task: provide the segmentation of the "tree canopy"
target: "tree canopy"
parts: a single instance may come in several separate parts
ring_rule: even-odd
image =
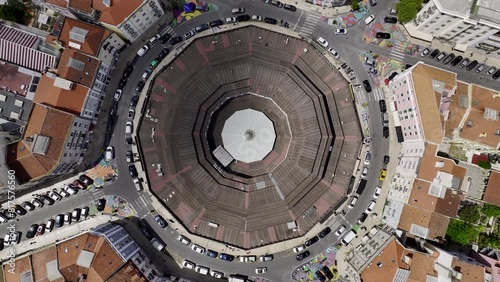
[[[359,10],[360,7],[358,2],[357,0],[353,0],[351,3],[351,7],[353,11],[355,11]]]
[[[0,19],[18,23],[23,23],[23,20],[30,17],[29,11],[28,7],[23,4],[22,2],[15,0],[9,0],[6,4],[2,5],[0,5]]]
[[[446,234],[450,241],[463,246],[467,245],[471,242],[476,240],[479,233],[479,230],[474,226],[465,222],[455,219],[451,219]]]
[[[487,203],[483,205],[482,212],[485,216],[492,217],[496,217],[500,216],[500,207],[495,205],[492,205]]]
[[[475,224],[479,221],[480,217],[479,207],[478,206],[474,204],[469,204],[471,205],[466,205],[461,208],[458,212],[458,216],[464,221],[468,223]]]
[[[396,9],[399,21],[406,23],[414,19],[421,8],[422,6],[422,0],[401,0],[401,1],[397,3],[395,7]]]

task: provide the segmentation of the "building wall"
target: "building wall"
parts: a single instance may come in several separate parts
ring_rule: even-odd
[[[67,9],[67,7],[62,7],[55,5],[51,3],[48,3],[43,0],[32,0],[33,4],[37,5],[38,6],[43,7],[47,9],[50,9],[58,13],[70,18],[76,19],[76,16]]]
[[[112,33],[102,42],[98,57],[103,63],[109,66],[113,64],[114,62],[114,54],[119,50],[125,45],[125,43],[116,33]]]
[[[100,111],[102,103],[106,94],[108,84],[110,79],[111,67],[102,62],[101,62],[93,84],[92,88],[87,96],[81,115],[82,117],[91,119],[96,120]]]
[[[132,42],[134,41],[145,31],[152,25],[162,16],[165,14],[158,0],[147,0],[140,6],[128,17],[124,21],[118,25],[121,34],[125,36],[125,38]]]
[[[53,172],[53,174],[63,174],[71,172],[83,159],[84,155],[87,150],[87,144],[89,140],[90,134],[88,133],[91,124],[91,120],[86,119],[79,117],[74,117],[73,123],[66,140],[65,148],[62,155],[58,166]]]
[[[393,97],[401,126],[402,131],[405,142],[415,140],[423,140],[422,131],[421,127],[413,84],[411,77],[411,68],[405,72],[399,75],[390,83],[390,87]]]

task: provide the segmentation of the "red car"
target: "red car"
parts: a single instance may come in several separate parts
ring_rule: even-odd
[[[75,181],[74,179],[73,186],[77,187],[82,190],[86,189],[87,187],[83,182],[77,179]]]
[[[36,236],[39,236],[44,234],[46,226],[45,224],[40,224],[37,229]]]

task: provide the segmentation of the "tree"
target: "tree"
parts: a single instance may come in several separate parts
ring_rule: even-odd
[[[472,225],[462,221],[454,219],[451,219],[447,230],[446,234],[450,241],[463,246],[468,245],[472,241],[476,241],[479,231]]]
[[[351,4],[351,7],[353,11],[355,11],[359,10],[360,7],[358,2],[357,0],[353,0]]]
[[[500,216],[500,207],[495,205],[487,204],[488,203],[484,204],[484,205],[482,209],[482,213],[486,216],[491,217],[496,217]]]
[[[402,0],[396,4],[396,8],[399,21],[405,23],[415,19],[418,12],[421,9],[422,5],[422,0]]]
[[[23,23],[23,20],[32,17],[30,16],[28,7],[23,4],[22,2],[15,0],[9,0],[6,4],[2,5],[0,5],[0,19],[1,19],[18,23]]]
[[[480,235],[479,233],[479,238],[478,242],[480,247],[489,247],[496,248],[496,249],[500,248],[500,235],[496,233],[487,234],[483,233],[481,233]]]
[[[480,217],[480,214],[478,206],[474,204],[470,204],[472,205],[466,205],[458,212],[458,216],[464,221],[468,223],[475,224],[479,221]]]

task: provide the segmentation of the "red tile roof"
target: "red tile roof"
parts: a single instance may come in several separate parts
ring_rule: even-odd
[[[59,64],[57,72],[59,76],[63,78],[74,82],[90,88],[94,82],[94,78],[98,70],[99,65],[100,61],[92,57],[86,55],[80,52],[76,52],[67,48],[62,54]],[[80,63],[84,64],[83,65],[83,69],[81,70],[72,66],[72,62],[77,64],[81,66]]]
[[[145,2],[142,0],[115,0],[111,2],[111,7],[107,7],[104,5],[102,0],[93,0],[93,4],[94,8],[95,8],[101,12],[100,16],[99,21],[115,26],[117,26],[121,23],[135,11],[139,6]]]
[[[33,101],[40,104],[49,105],[53,107],[76,115],[80,115],[82,109],[89,90],[89,88],[75,83],[70,91],[54,86],[55,79],[43,75],[40,80]]]
[[[70,18],[66,18],[63,25],[61,32],[59,36],[59,39],[64,47],[69,48],[73,50],[77,50],[92,56],[97,57],[99,52],[101,43],[110,33],[105,28],[90,24]],[[70,35],[70,32],[75,30],[82,29],[87,32],[82,39],[83,42],[72,39]],[[74,47],[70,46],[70,42],[76,43],[79,48]]]

